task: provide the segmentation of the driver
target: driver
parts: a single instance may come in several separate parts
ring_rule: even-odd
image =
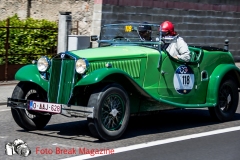
[[[182,60],[188,62],[190,59],[190,51],[189,51],[187,43],[182,39],[184,38],[179,37],[175,31],[174,32],[174,27],[172,23],[169,21],[166,21],[161,24],[161,26],[160,24],[162,33],[163,41],[165,37],[168,36],[176,37],[176,40],[171,42],[172,43],[165,43],[163,47],[173,58]]]
[[[152,31],[152,27],[150,25],[149,26],[147,22],[142,23],[144,24],[138,26],[138,28],[139,34],[142,39],[146,41],[152,41],[151,35]]]

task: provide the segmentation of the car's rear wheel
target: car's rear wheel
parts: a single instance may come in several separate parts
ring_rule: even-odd
[[[44,114],[32,111],[26,110],[28,109],[11,108],[12,115],[16,123],[22,128],[29,131],[32,130],[39,130],[44,128],[47,124],[51,118],[51,115],[50,115],[46,113]],[[35,84],[34,83],[26,82],[19,82],[16,86],[12,94],[12,98],[17,99],[26,99],[31,100],[46,101],[46,92]]]
[[[96,92],[91,95],[88,104],[88,106],[93,106],[94,108],[94,112],[93,119],[89,118],[88,119],[89,125],[88,123],[89,129],[93,135],[94,136],[107,141],[114,140],[118,139],[124,132],[126,129],[128,124],[129,118],[130,113],[129,100],[128,96],[124,89],[119,85],[115,84],[111,84],[107,86]]]
[[[218,95],[218,101],[217,106],[213,107],[209,107],[209,110],[210,114],[214,119],[222,122],[231,120],[233,117],[237,109],[239,98],[238,91],[238,87],[236,83],[233,79],[228,79],[224,81],[223,81],[220,86],[219,88]]]

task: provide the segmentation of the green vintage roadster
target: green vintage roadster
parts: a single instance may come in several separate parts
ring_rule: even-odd
[[[208,108],[211,116],[216,120],[224,122],[232,119],[237,109],[239,97],[238,94],[238,89],[240,85],[240,71],[235,65],[233,57],[227,48],[222,49],[218,48],[201,46],[188,46],[191,53],[191,60],[187,62],[175,59],[168,54],[165,50],[161,49],[164,40],[159,31],[159,25],[149,24],[152,28],[151,37],[151,41],[146,41],[140,36],[137,23],[131,23],[127,24],[114,24],[102,26],[101,36],[92,36],[91,39],[98,41],[99,47],[82,50],[68,51],[61,53],[50,59],[43,57],[29,65],[23,67],[15,74],[15,79],[20,81],[17,85],[13,92],[12,97],[8,99],[8,106],[11,107],[12,115],[16,123],[26,131],[44,129],[53,114],[61,114],[68,117],[85,117],[88,121],[88,126],[93,136],[108,141],[118,139],[126,130],[129,120],[130,115],[146,112],[180,108]],[[165,43],[172,40],[170,37]]]

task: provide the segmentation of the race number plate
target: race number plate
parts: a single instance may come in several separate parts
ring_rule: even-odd
[[[191,68],[191,67],[184,65],[182,65],[178,67],[175,72],[173,80],[175,90],[180,94],[187,94],[193,89],[194,83],[194,73],[192,69]]]
[[[60,114],[58,113],[61,113],[62,105],[60,104],[50,103],[42,102],[34,101],[30,101],[29,106],[29,108],[27,109],[31,110],[45,112],[56,113]]]

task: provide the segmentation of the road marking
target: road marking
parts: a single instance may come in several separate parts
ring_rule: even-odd
[[[0,109],[0,112],[9,111],[12,109]]]
[[[1,139],[7,138],[7,136],[0,136]]]
[[[55,143],[51,145],[64,147],[71,148],[77,148],[77,147],[65,145],[63,144]]]
[[[206,132],[189,135],[177,137],[161,140],[150,142],[139,144],[129,146],[125,147],[122,147],[114,149],[114,153],[119,153],[133,150],[145,148],[159,145],[171,143],[180,141],[192,139],[197,138],[214,135],[224,133],[236,131],[240,130],[240,126],[236,126],[238,127],[234,127],[222,129]],[[68,158],[61,160],[77,160],[81,159],[81,160],[85,159],[89,159],[102,156],[106,156],[106,154],[96,154],[93,156],[92,156],[88,154],[84,154],[86,155],[82,155]]]

